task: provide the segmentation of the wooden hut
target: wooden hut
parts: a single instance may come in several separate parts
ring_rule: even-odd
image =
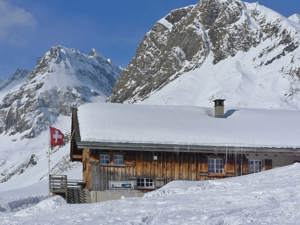
[[[299,112],[295,111],[258,110],[244,109],[231,109],[224,111],[224,101],[216,101],[217,113],[213,109],[187,106],[158,106],[144,105],[102,104],[90,103],[72,111],[72,136],[70,156],[72,161],[81,161],[83,166],[83,177],[86,187],[90,191],[119,190],[136,190],[147,191],[156,189],[173,180],[201,180],[223,178],[244,175],[258,172],[280,166],[288,165],[300,160],[300,119]],[[219,112],[225,112],[223,117]]]

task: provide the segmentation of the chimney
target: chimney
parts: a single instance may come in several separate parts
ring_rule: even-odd
[[[215,101],[214,99],[215,107],[215,118],[224,118],[224,105],[225,99],[216,99]]]

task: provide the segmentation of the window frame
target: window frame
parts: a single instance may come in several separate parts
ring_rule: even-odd
[[[139,177],[141,178],[137,178],[136,183],[137,190],[138,189],[155,189],[155,182],[153,178],[145,177]]]
[[[264,167],[263,162],[263,160],[259,159],[250,159],[248,160],[249,174],[251,174],[258,173],[263,171]],[[251,166],[251,161],[253,164],[253,166]],[[257,167],[259,166],[260,168]]]
[[[114,165],[119,166],[123,166],[125,164],[124,161],[124,154],[119,153],[115,153],[114,155],[113,153],[113,159],[112,161]],[[122,157],[119,157],[120,156]]]
[[[109,165],[111,161],[111,157],[109,153],[100,153],[99,159],[100,165]],[[105,162],[104,162],[103,156],[108,156],[108,157]],[[105,158],[107,157],[104,157]]]
[[[210,157],[209,157],[207,162],[208,166],[208,173],[217,174],[224,174],[225,170],[225,165],[224,160],[223,158],[219,158],[215,157],[216,158]]]

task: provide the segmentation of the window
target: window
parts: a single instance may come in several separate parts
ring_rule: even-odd
[[[138,178],[137,181],[137,188],[148,189],[153,189],[154,187],[154,183],[153,179],[149,178]]]
[[[106,165],[110,163],[110,155],[107,153],[104,153],[100,154],[100,164],[102,165]]]
[[[262,171],[262,160],[249,160],[249,173],[257,173]]]
[[[122,154],[116,154],[112,157],[115,157],[113,158],[114,160],[113,161],[115,165],[124,165],[124,158]]]
[[[223,159],[217,158],[209,158],[208,161],[208,172],[211,173],[223,173],[224,171],[224,163]]]

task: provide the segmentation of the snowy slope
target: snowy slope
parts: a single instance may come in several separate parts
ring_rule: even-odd
[[[46,225],[56,225],[60,224],[71,225],[79,225],[83,224],[98,225],[138,225],[155,224],[173,225],[177,224],[194,225],[198,224],[213,225],[278,225],[287,224],[294,225],[298,224],[300,217],[299,205],[300,203],[300,196],[299,192],[300,184],[300,165],[296,164],[291,166],[257,174],[221,180],[196,182],[181,181],[171,183],[159,190],[148,194],[143,198],[135,198],[88,205],[67,205],[58,197],[47,199],[32,207],[15,212],[9,213],[0,213],[0,224],[21,225],[41,224]]]
[[[17,69],[15,73],[10,76],[7,80],[0,81],[0,101],[9,93],[17,90],[24,82],[27,78],[30,72],[31,71],[21,69]]]
[[[33,185],[42,180],[48,180],[48,162],[47,153],[49,149],[49,130],[44,131],[38,136],[32,139],[22,138],[21,134],[12,136],[0,135],[0,140],[2,147],[0,150],[0,191],[15,189],[28,186]],[[75,173],[74,175],[70,174],[73,178],[80,179],[82,166],[80,163],[71,163],[69,159],[69,152],[70,147],[68,143],[65,146],[51,153],[51,169],[52,173],[61,174]],[[55,124],[51,124],[55,127],[59,128],[67,137],[70,136],[71,122],[69,117],[64,116],[60,116]],[[45,190],[47,192],[47,186]]]
[[[223,97],[228,100],[227,104],[237,107],[247,107],[300,109],[300,25],[288,19],[272,10],[257,3],[246,3],[239,0],[202,0],[196,5],[172,11],[165,17],[157,22],[152,29],[145,36],[137,51],[136,55],[122,74],[116,85],[110,98],[112,102],[126,102],[133,103],[145,101],[150,104],[178,104],[208,106],[215,97]]]
[[[208,107],[215,98],[223,98],[227,100],[226,105],[230,107],[270,108],[277,109],[300,109],[300,78],[288,75],[290,60],[295,57],[293,55],[291,59],[285,58],[278,59],[277,62],[269,66],[261,67],[257,66],[260,62],[251,61],[256,57],[257,49],[250,49],[248,53],[239,53],[234,57],[222,61],[215,65],[209,59],[199,68],[184,74],[168,84],[162,89],[152,93],[149,98],[145,99],[143,103],[152,104],[191,105],[199,105]],[[278,70],[286,71],[286,74],[279,75],[274,78],[275,74],[274,70]]]

